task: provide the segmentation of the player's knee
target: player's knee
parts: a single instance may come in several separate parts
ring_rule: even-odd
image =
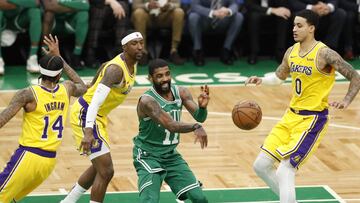
[[[151,196],[148,196],[144,197],[140,197],[140,203],[155,203],[159,202],[159,198],[158,198]]]
[[[196,189],[188,191],[187,194],[188,200],[189,198],[192,202],[193,203],[208,203],[208,201],[204,194],[203,193],[200,188],[198,189]]]
[[[265,164],[260,160],[262,159],[256,159],[253,164],[253,170],[255,171],[257,175],[262,176],[260,175],[266,173],[266,168],[267,168]]]
[[[98,173],[101,177],[103,179],[109,182],[110,182],[110,181],[112,178],[114,174],[114,170],[112,166],[111,167],[107,167],[100,171],[98,171]]]
[[[159,194],[160,193],[153,192],[150,190],[146,188],[140,193],[140,203],[158,203],[160,199]]]
[[[260,153],[253,164],[253,168],[256,173],[260,176],[263,174],[265,174],[270,171],[274,168],[274,160],[266,155],[267,154],[261,153]]]

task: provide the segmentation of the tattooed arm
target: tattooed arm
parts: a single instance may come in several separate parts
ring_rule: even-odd
[[[95,83],[101,72],[107,63],[108,62],[103,62],[105,63],[102,63],[100,67],[98,69],[94,77],[89,85],[89,87],[90,87],[95,84]]]
[[[177,132],[180,133],[186,133],[194,131],[195,137],[196,135],[195,142],[199,141],[202,149],[207,146],[208,141],[207,139],[207,135],[205,131],[202,126],[197,123],[190,123],[178,122],[173,119],[169,114],[162,110],[159,104],[152,97],[148,96],[141,96],[137,109],[138,114],[139,118],[150,117],[152,120],[161,125],[168,130],[173,133]]]
[[[319,67],[323,67],[325,68],[329,65],[330,65],[335,68],[336,72],[337,71],[350,81],[349,87],[347,93],[344,98],[341,102],[333,102],[329,104],[334,107],[339,109],[343,109],[347,107],[353,100],[359,91],[360,87],[360,76],[354,68],[341,57],[338,53],[331,49],[327,47],[325,47],[320,50],[319,57],[318,61]]]
[[[292,47],[288,48],[284,55],[282,62],[278,67],[275,73],[278,78],[282,80],[286,80],[290,73],[290,68],[288,64],[288,59],[291,52],[293,48],[293,46],[290,46]]]
[[[188,123],[178,122],[173,119],[169,114],[162,110],[159,104],[156,100],[149,96],[142,96],[139,102],[138,109],[139,115],[142,115],[142,117],[149,117],[155,122],[160,124],[171,132],[186,133],[194,131],[195,129],[194,127],[195,123]]]
[[[64,84],[68,91],[70,96],[78,97],[82,95],[87,91],[87,87],[83,81],[75,71],[63,60],[64,66],[63,70],[67,76],[68,76],[71,81],[65,81]]]
[[[250,84],[254,84],[258,85],[262,84],[267,85],[280,85],[288,77],[290,72],[290,68],[288,64],[288,58],[293,47],[289,47],[284,55],[282,62],[278,67],[276,70],[275,75],[266,75],[265,77],[261,78],[257,76],[253,76],[249,77],[245,83],[245,85]]]
[[[207,116],[207,106],[210,99],[209,94],[209,89],[207,85],[200,87],[201,92],[199,96],[198,97],[198,103],[196,104],[190,92],[187,88],[181,87],[179,87],[180,96],[183,104],[185,107],[196,121],[200,122],[204,122],[206,120]]]
[[[27,89],[23,89],[18,91],[14,96],[7,107],[0,113],[0,128],[1,128],[13,117],[14,117],[19,110],[29,104],[36,101],[33,95],[31,90],[28,87]],[[36,108],[31,109],[31,108],[32,107],[24,109],[27,111],[31,111]]]

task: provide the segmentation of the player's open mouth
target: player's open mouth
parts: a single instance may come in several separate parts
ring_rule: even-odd
[[[163,88],[168,88],[168,86],[169,88],[168,83],[165,83],[160,86]]]

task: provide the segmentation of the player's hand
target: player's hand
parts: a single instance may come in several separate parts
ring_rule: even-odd
[[[334,108],[339,109],[346,109],[350,103],[345,101],[340,101],[342,102],[333,101],[335,102],[330,102],[329,105]]]
[[[110,4],[109,4],[113,12],[114,17],[120,20],[121,19],[125,17],[126,15],[126,14],[123,7],[122,6],[118,1],[114,0],[115,1],[111,1]]]
[[[207,147],[208,142],[207,135],[204,129],[202,128],[204,127],[201,127],[197,129],[194,132],[194,133],[196,137],[194,143],[196,144],[199,140],[202,149],[205,149],[203,148]]]
[[[210,99],[209,94],[209,88],[206,84],[205,86],[201,86],[201,92],[198,98],[198,103],[199,107],[204,108],[206,108],[208,104]]]
[[[249,84],[253,84],[260,85],[262,83],[262,79],[260,77],[254,76],[252,76],[248,78],[245,82],[245,86]]]
[[[49,54],[57,56],[59,56],[60,58],[59,43],[57,36],[53,37],[50,33],[49,36],[44,36],[44,40],[43,41],[46,46],[47,44],[48,50],[44,47],[42,47],[42,49],[45,54]]]
[[[93,129],[91,128],[84,128],[84,137],[81,142],[80,146],[80,150],[82,150],[85,155],[88,155],[90,152],[91,147],[95,144],[95,140],[93,134]]]

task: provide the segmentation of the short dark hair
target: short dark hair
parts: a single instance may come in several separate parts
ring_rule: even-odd
[[[44,69],[48,70],[55,71],[62,69],[64,65],[63,61],[61,57],[47,54],[48,55],[43,56],[39,61],[39,65]],[[56,82],[56,80],[57,76],[52,77],[48,76],[42,74],[40,77],[43,80],[48,80],[52,82]]]
[[[319,21],[319,17],[320,18],[318,14],[313,11],[306,9],[304,10],[302,10],[296,13],[296,17],[297,16],[307,19],[306,20],[309,25],[313,25],[315,28],[316,29],[318,25]]]
[[[154,59],[149,62],[148,69],[149,75],[153,75],[153,74],[155,71],[155,69],[163,67],[168,66],[168,65],[167,61],[163,60],[164,59],[156,58],[158,59]]]

